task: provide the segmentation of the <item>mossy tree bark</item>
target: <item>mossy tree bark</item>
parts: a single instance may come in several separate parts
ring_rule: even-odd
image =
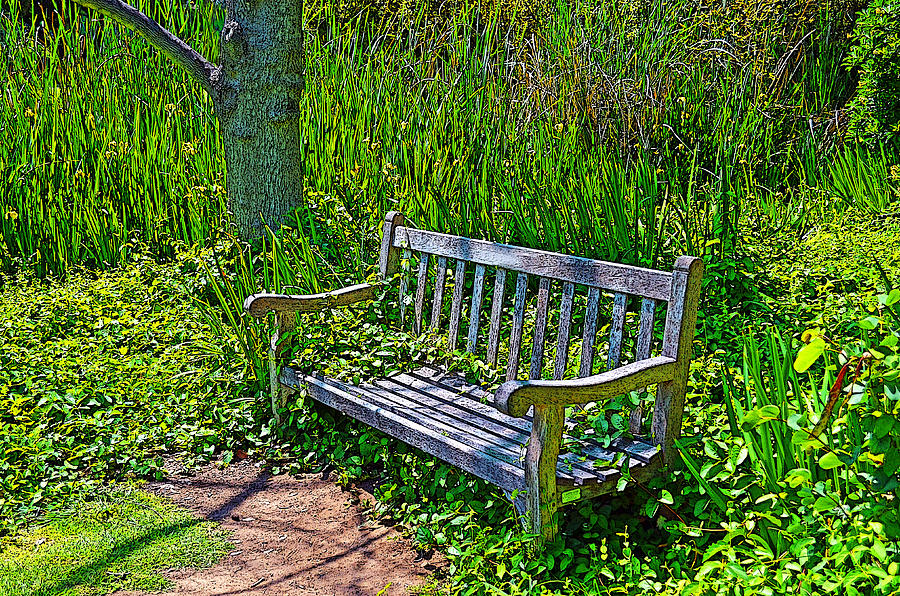
[[[239,236],[246,240],[262,235],[266,226],[277,229],[302,196],[302,179],[300,117],[299,107],[303,86],[302,71],[303,59],[302,0],[227,0],[226,17],[220,41],[223,60],[221,66],[213,65],[182,40],[133,7],[120,0],[75,0],[80,4],[99,11],[141,34],[153,45],[187,71],[212,98],[219,124],[226,160],[226,188],[230,211]]]

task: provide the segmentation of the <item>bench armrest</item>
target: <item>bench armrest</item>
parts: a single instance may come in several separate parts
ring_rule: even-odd
[[[499,387],[494,398],[495,407],[502,412],[515,417],[524,416],[532,405],[565,406],[604,400],[645,386],[673,380],[677,361],[672,358],[660,356],[628,364],[615,369],[591,376],[572,380],[548,380],[508,381]]]
[[[374,298],[380,284],[372,284],[364,283],[324,293],[309,295],[291,295],[268,293],[259,293],[248,296],[244,302],[244,309],[253,316],[261,317],[272,311],[281,312],[308,312],[319,311],[335,307],[344,306]]]

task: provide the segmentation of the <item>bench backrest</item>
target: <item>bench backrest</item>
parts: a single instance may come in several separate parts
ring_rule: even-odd
[[[508,345],[506,380],[518,379],[524,344],[528,378],[566,378],[574,318],[581,323],[580,358],[576,376],[583,377],[600,372],[596,366],[598,324],[602,310],[609,312],[609,340],[605,347],[606,369],[658,355],[689,361],[697,299],[688,294],[699,290],[697,283],[689,283],[689,276],[697,277],[699,258],[680,257],[672,273],[421,230],[405,226],[402,213],[389,212],[384,225],[380,261],[381,274],[387,279],[405,267],[411,270],[400,278],[401,319],[411,316],[413,330],[420,333],[427,324],[432,331],[440,328],[445,309],[448,272],[452,272],[452,295],[449,306],[449,346],[452,351],[460,345],[460,333],[465,333],[465,350],[484,356],[491,366],[497,366],[501,343]],[[552,373],[544,368],[548,341],[554,346]],[[636,337],[625,333],[627,319],[638,318]],[[529,309],[529,281],[534,278],[537,292]],[[548,322],[552,317],[557,336],[548,338]],[[489,314],[484,304],[487,292],[491,294]],[[636,312],[632,317],[627,315],[630,302]],[[516,287],[507,297],[507,285]],[[661,331],[662,342],[654,341]]]

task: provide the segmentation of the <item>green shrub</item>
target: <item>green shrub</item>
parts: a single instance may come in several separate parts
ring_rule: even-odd
[[[847,65],[857,70],[859,77],[857,93],[850,103],[850,132],[860,140],[870,144],[892,142],[897,140],[900,129],[900,5],[883,0],[873,0],[867,8],[860,13],[854,33],[855,43],[847,59]]]

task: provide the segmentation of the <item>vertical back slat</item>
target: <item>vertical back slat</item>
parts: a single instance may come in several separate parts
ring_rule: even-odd
[[[498,356],[500,333],[500,320],[505,289],[506,274],[508,270],[497,267],[496,271],[491,317],[487,355],[487,359],[490,366],[496,366]]]
[[[571,320],[574,292],[574,283],[564,283],[560,306],[559,323],[553,379],[559,380],[564,377],[567,364]]]
[[[651,298],[644,298],[641,305],[640,324],[636,348],[636,361],[647,359],[650,357],[653,335],[653,328],[655,320],[655,314],[657,302]]]
[[[644,360],[650,357],[652,342],[656,306],[657,302],[651,298],[643,298],[641,305],[640,324],[638,336],[636,344],[636,361]],[[633,436],[640,434],[644,415],[642,406],[638,405],[632,410],[629,420],[629,430]]]
[[[579,373],[579,377],[583,377],[590,376],[592,372],[594,344],[596,336],[597,322],[599,309],[600,291],[597,287],[590,287],[588,295],[588,302],[585,317],[580,366]]]
[[[620,293],[616,293],[614,297],[610,335],[609,354],[607,366],[607,371],[618,367],[620,363],[627,301],[627,295]]]
[[[517,278],[515,301],[513,316],[513,325],[510,337],[510,352],[507,366],[506,381],[515,380],[517,376],[520,354],[525,312],[525,302],[528,279],[528,274],[519,272]]]
[[[539,288],[536,310],[532,352],[529,375],[529,379],[540,379],[542,366],[549,305],[549,294],[551,282],[550,278],[541,278]]]
[[[408,249],[403,249],[401,260],[401,273],[399,289],[399,302],[401,325],[405,324],[405,315],[407,307],[405,299],[408,292],[409,274],[409,260],[411,257],[411,251]]]
[[[435,279],[434,296],[430,326],[431,331],[439,328],[439,324],[442,308],[443,294],[446,282],[447,261],[446,257],[438,257],[437,262],[437,271]]]
[[[485,266],[477,263],[475,271],[475,278],[469,316],[469,329],[467,339],[467,346],[466,351],[470,353],[474,352],[477,341],[479,326],[480,311],[482,304],[483,291],[485,270]]]
[[[458,337],[459,328],[465,283],[466,260],[457,259],[454,278],[454,291],[452,301],[450,317],[449,342],[449,347],[450,351],[455,350]]]
[[[427,277],[427,272],[430,255],[427,253],[420,253],[420,258],[417,279],[415,306],[415,311],[414,328],[416,335],[422,332],[422,325],[424,302]]]

